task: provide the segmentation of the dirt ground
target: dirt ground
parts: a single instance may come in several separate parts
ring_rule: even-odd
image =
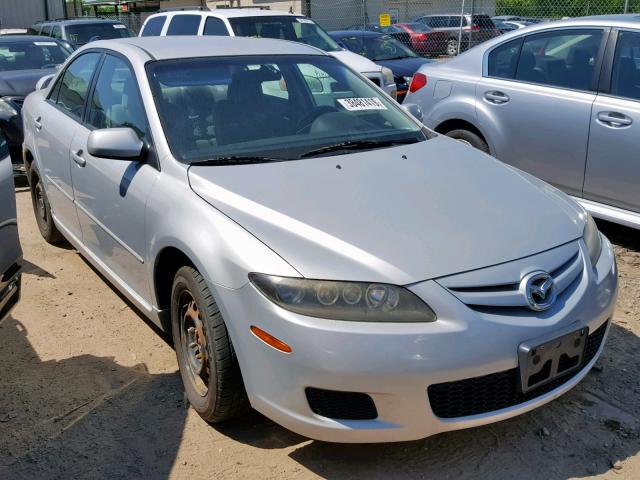
[[[23,188],[18,194],[20,231],[26,262],[23,299],[10,317],[0,324],[0,479],[144,478],[159,479],[251,478],[272,479],[330,478],[527,479],[562,480],[572,478],[640,479],[640,232],[601,222],[600,227],[616,243],[621,285],[618,308],[604,355],[581,385],[554,402],[531,413],[490,426],[439,435],[424,440],[398,444],[358,445],[335,445],[305,439],[282,428],[256,413],[230,424],[211,427],[185,406],[174,352],[155,329],[132,310],[72,248],[47,246],[37,231],[28,194]]]

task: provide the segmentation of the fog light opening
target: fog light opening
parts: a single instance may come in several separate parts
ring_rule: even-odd
[[[292,349],[289,345],[275,337],[271,335],[265,331],[255,326],[251,326],[250,329],[253,334],[259,339],[271,347],[277,350],[287,354],[292,353]]]

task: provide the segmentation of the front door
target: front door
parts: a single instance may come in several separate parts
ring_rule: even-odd
[[[159,173],[156,166],[147,161],[129,161],[94,157],[87,152],[87,141],[92,130],[97,129],[124,127],[132,128],[146,143],[149,138],[149,130],[135,75],[126,60],[120,57],[107,54],[98,74],[93,94],[88,103],[85,126],[81,127],[71,146],[73,184],[78,215],[81,225],[84,245],[116,276],[124,282],[132,294],[144,304],[149,304],[150,292],[146,274],[145,208],[148,195]]]
[[[69,151],[70,144],[78,131],[83,114],[90,83],[100,58],[101,54],[93,52],[79,56],[69,65],[53,87],[46,102],[39,102],[33,114],[34,118],[28,120],[35,127],[34,131],[37,157],[52,212],[60,226],[79,240],[82,237],[74,203],[74,195],[71,178],[71,169]]]
[[[591,129],[584,187],[584,198],[640,213],[640,31],[620,31],[618,35],[611,71],[611,76],[607,93],[600,94],[595,101],[591,121]]]
[[[488,131],[494,147],[494,155],[501,160],[526,171],[574,195],[582,194],[591,109],[596,96],[597,64],[604,34],[601,29],[560,29],[519,38],[495,48],[489,55],[487,75],[478,83],[476,90],[476,103],[479,119]]]

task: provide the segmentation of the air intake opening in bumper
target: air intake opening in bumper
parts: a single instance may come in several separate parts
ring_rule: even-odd
[[[374,403],[371,397],[365,393],[334,391],[309,387],[305,389],[306,396],[310,407],[313,412],[318,415],[338,420],[371,420],[377,418],[378,414]]]

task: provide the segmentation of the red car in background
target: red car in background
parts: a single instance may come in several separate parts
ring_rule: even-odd
[[[383,32],[395,38],[411,48],[420,55],[425,56],[430,56],[444,54],[446,50],[446,36],[445,32],[435,30],[426,25],[416,22],[411,23],[398,23],[385,28]]]

